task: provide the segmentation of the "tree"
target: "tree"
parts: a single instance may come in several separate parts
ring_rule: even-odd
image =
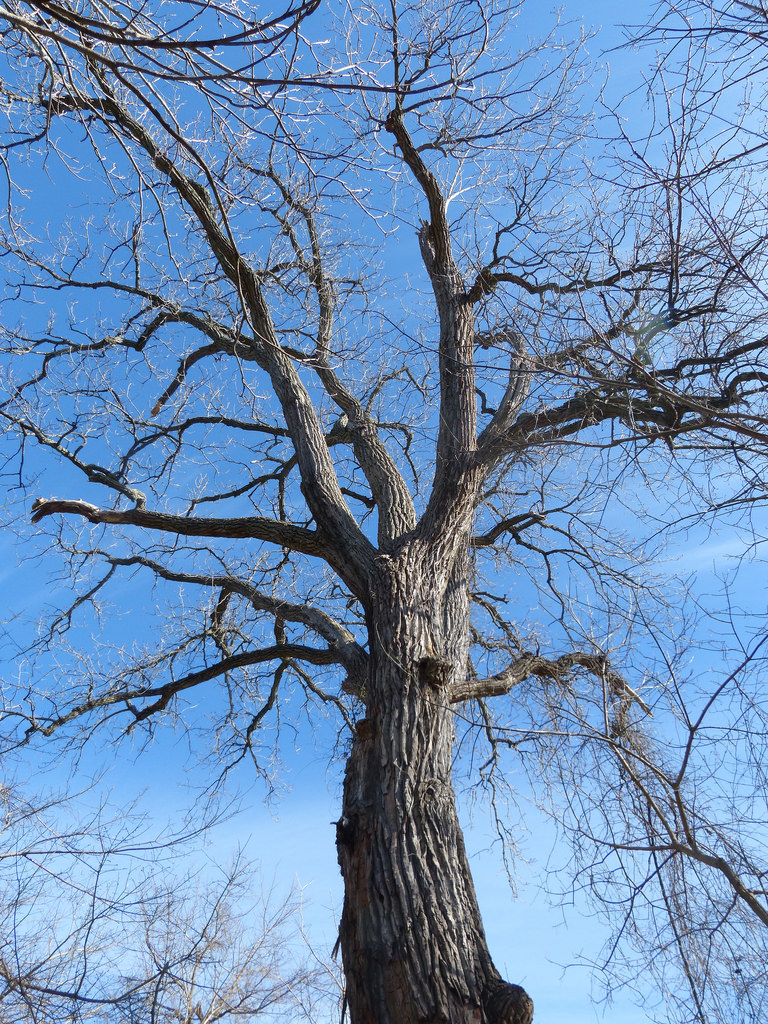
[[[731,906],[765,924],[760,863],[737,825],[698,818],[701,788],[688,753],[675,773],[675,714],[691,707],[680,669],[686,624],[669,580],[650,580],[647,562],[663,526],[753,509],[764,475],[766,346],[760,293],[744,285],[763,273],[762,217],[753,192],[673,124],[604,147],[598,172],[583,104],[588,63],[557,26],[543,42],[526,42],[523,5],[498,1],[345,3],[335,12],[298,0],[279,13],[242,14],[236,4],[62,5],[42,1],[4,6],[7,207],[5,221],[7,396],[1,412],[18,441],[8,460],[24,497],[57,464],[65,497],[35,499],[31,519],[67,560],[73,593],[28,651],[33,687],[17,689],[5,710],[7,743],[84,742],[91,736],[150,735],[165,722],[187,727],[222,779],[245,758],[271,778],[280,722],[331,715],[342,732],[346,769],[336,842],[346,893],[339,934],[351,1022],[530,1021],[531,997],[499,976],[486,943],[458,820],[452,775],[457,749],[480,785],[499,798],[508,758],[517,759],[547,792],[570,794],[562,822],[591,844],[584,869],[607,901],[615,871],[651,858],[643,879],[627,873],[630,906],[653,890],[674,928],[686,890],[667,886],[688,864],[719,879]],[[146,581],[158,607],[144,646],[129,645],[106,617],[98,649],[89,644],[87,615],[116,585],[130,599]],[[539,595],[527,614],[511,616],[499,591],[526,597],[533,585]],[[698,998],[700,987],[680,940],[677,963]],[[691,750],[704,719],[685,713]],[[44,194],[65,200],[44,213]]]
[[[0,945],[0,1011],[5,1024],[96,1021],[132,1024],[136,1021],[229,1022],[240,1020],[319,1020],[320,1005],[327,1011],[333,999],[328,968],[309,957],[299,926],[300,902],[294,894],[279,904],[260,888],[257,874],[240,858],[211,880],[180,872],[174,862],[181,850],[197,852],[194,834],[150,833],[145,823],[123,806],[111,821],[103,805],[84,813],[83,796],[55,796],[30,806],[15,786],[3,788],[3,825],[0,831],[0,886],[2,914]]]

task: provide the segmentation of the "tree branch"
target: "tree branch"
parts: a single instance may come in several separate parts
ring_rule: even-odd
[[[290,358],[282,349],[256,272],[238,248],[231,234],[222,205],[213,201],[207,188],[191,177],[159,146],[146,126],[134,117],[116,98],[99,68],[93,67],[93,73],[104,95],[100,97],[66,97],[57,101],[81,110],[89,110],[116,126],[142,149],[195,216],[221,269],[236,290],[254,334],[253,345],[255,362],[269,375],[293,443],[302,479],[302,491],[313,516],[328,538],[324,555],[357,596],[364,597],[374,549],[360,529],[342,495],[335,470],[314,405]],[[174,142],[201,167],[217,199],[213,176],[189,142],[182,138],[159,109],[128,80],[115,69],[114,76],[147,111]]]
[[[124,510],[101,509],[97,506],[80,499],[49,499],[37,498],[32,507],[32,522],[37,523],[50,514],[78,514],[93,524],[126,525],[175,534],[179,536],[255,539],[328,560],[330,547],[321,533],[264,517],[193,518],[151,511],[143,508]]]
[[[610,668],[604,655],[575,652],[563,655],[554,660],[526,652],[500,673],[493,676],[477,680],[471,679],[455,683],[450,688],[448,696],[450,704],[468,700],[505,695],[528,678],[535,676],[563,682],[571,671],[577,667],[585,669],[602,681],[613,696],[637,703],[646,715],[652,716],[652,710],[621,676]]]
[[[341,660],[337,652],[331,649],[317,649],[298,644],[284,643],[227,657],[203,669],[188,673],[179,679],[154,687],[138,687],[130,689],[113,691],[93,697],[44,725],[35,719],[25,730],[25,743],[35,732],[47,737],[70,722],[99,709],[122,704],[134,715],[134,724],[147,719],[157,712],[165,709],[175,695],[240,668],[272,661],[303,660],[315,665],[339,664]],[[138,709],[132,705],[132,701],[158,698],[152,705]]]
[[[139,555],[122,558],[108,555],[109,565],[125,567],[142,566],[166,581],[195,585],[217,590],[223,595],[235,594],[247,600],[256,611],[264,612],[285,621],[301,623],[323,638],[338,655],[338,659],[350,676],[356,679],[364,679],[367,673],[368,655],[362,646],[356,642],[353,633],[324,610],[306,603],[298,604],[262,592],[248,582],[229,575],[204,575],[173,570],[156,560]]]

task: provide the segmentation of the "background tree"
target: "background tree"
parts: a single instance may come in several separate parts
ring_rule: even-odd
[[[0,938],[0,1014],[6,1024],[94,1021],[127,1024],[138,1022],[232,1022],[243,1019],[310,1021],[328,1019],[340,998],[333,974],[311,954],[301,932],[300,901],[295,894],[279,903],[262,887],[257,873],[240,858],[227,870],[191,873],[179,870],[179,852],[199,853],[199,835],[150,832],[146,823],[123,807],[110,820],[107,806],[86,811],[82,794],[27,803],[16,786],[3,788],[3,824],[0,834],[1,933]]]
[[[585,56],[560,30],[530,45],[521,3],[392,3],[310,4],[245,17],[233,6],[12,3],[3,8],[7,205],[4,228],[6,391],[1,415],[14,430],[8,462],[24,497],[57,465],[60,497],[37,498],[31,517],[68,562],[70,596],[29,648],[23,671],[34,682],[10,692],[4,720],[9,745],[154,733],[164,722],[188,728],[194,750],[210,756],[217,782],[245,758],[270,780],[280,748],[278,724],[333,715],[347,760],[337,843],[346,894],[339,934],[351,1021],[530,1021],[533,1005],[520,987],[502,980],[486,945],[457,815],[452,776],[456,759],[497,800],[511,763],[526,767],[543,797],[570,796],[558,819],[576,835],[577,865],[604,900],[628,908],[621,932],[642,935],[645,912],[689,986],[680,1013],[711,1020],[706,964],[691,964],[689,933],[754,939],[765,926],[762,835],[732,817],[735,796],[759,819],[761,709],[746,683],[759,643],[713,685],[684,677],[688,614],[664,567],[652,579],[648,564],[666,527],[751,510],[764,474],[766,349],[761,292],[763,213],[749,184],[700,141],[704,110],[685,87],[657,97],[682,111],[631,137],[590,150]],[[141,644],[105,613],[95,649],[88,612],[113,591],[127,612],[144,584],[157,607]],[[731,918],[688,922],[690,875]],[[725,773],[714,773],[700,742],[726,731]],[[739,693],[747,740],[718,714]]]

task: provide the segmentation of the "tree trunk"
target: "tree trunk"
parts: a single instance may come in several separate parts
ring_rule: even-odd
[[[377,562],[369,624],[371,667],[366,689],[367,715],[358,725],[346,772],[342,815],[337,828],[337,847],[346,890],[340,938],[347,988],[347,1000],[352,1024],[500,1024],[505,1021],[526,1024],[532,1017],[532,1003],[520,987],[502,982],[489,954],[467,860],[450,777],[454,735],[452,712],[444,696],[446,687],[465,669],[468,637],[467,580],[457,579],[444,588],[411,548],[394,559],[383,555]]]

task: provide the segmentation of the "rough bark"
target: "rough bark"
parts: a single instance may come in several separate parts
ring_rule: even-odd
[[[366,717],[359,722],[346,772],[342,816],[337,827],[337,848],[346,891],[340,936],[352,1024],[414,1024],[418,1022],[492,1024],[504,1021],[526,1024],[532,1017],[532,1002],[520,987],[503,983],[490,958],[463,841],[450,774],[454,734],[448,689],[465,662],[468,627],[467,589],[461,572],[454,572],[446,588],[436,587],[433,573],[414,545],[395,557],[379,557],[373,574],[370,617],[371,657],[366,689]]]

